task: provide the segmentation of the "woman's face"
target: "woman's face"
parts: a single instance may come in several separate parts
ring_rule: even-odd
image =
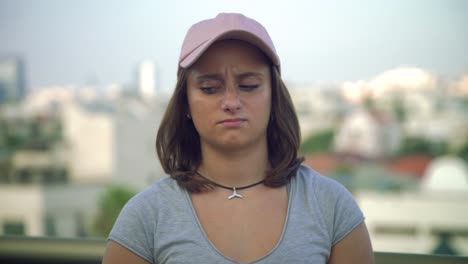
[[[188,71],[187,92],[190,115],[199,134],[202,146],[210,146],[216,148],[227,149],[247,147],[266,143],[266,131],[270,116],[271,102],[271,81],[268,60],[259,50],[245,42],[234,40],[223,40],[215,43],[208,49]]]

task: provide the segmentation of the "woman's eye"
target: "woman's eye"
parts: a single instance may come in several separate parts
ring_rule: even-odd
[[[259,85],[257,84],[253,85],[239,85],[240,89],[246,91],[250,91],[255,89],[259,87]]]
[[[203,93],[208,94],[212,94],[216,93],[217,89],[216,87],[211,87],[211,86],[209,87],[203,87],[199,88],[201,89]]]

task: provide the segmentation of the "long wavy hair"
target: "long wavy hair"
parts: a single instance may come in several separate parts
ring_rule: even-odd
[[[177,75],[178,76],[175,90],[170,100],[158,130],[156,141],[156,149],[161,165],[165,172],[177,181],[179,185],[191,192],[200,192],[214,188],[212,183],[198,176],[197,171],[202,161],[200,138],[192,120],[187,117],[189,110],[187,95],[187,69],[179,68]],[[271,166],[270,170],[266,172],[265,185],[271,187],[279,187],[285,185],[295,174],[303,159],[297,156],[300,143],[300,131],[298,119],[289,93],[280,75],[278,68],[270,63],[272,97],[271,98],[271,117],[267,129],[268,158]]]

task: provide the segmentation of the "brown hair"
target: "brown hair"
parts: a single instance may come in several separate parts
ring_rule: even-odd
[[[213,188],[213,184],[202,178],[197,176],[196,172],[201,162],[201,153],[200,138],[192,120],[188,118],[187,79],[187,69],[179,68],[176,86],[158,130],[156,141],[156,148],[158,156],[164,171],[176,180],[183,187],[192,192],[199,192]],[[298,119],[289,93],[281,78],[278,68],[272,65],[270,67],[272,88],[271,117],[267,129],[268,156],[271,166],[271,170],[267,172],[264,185],[271,187],[279,187],[285,185],[295,174],[303,159],[296,156],[300,145],[300,131]]]

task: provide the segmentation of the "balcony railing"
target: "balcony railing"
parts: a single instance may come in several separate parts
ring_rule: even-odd
[[[44,263],[53,264],[100,264],[105,247],[105,240],[101,239],[72,239],[60,238],[28,237],[0,236],[0,263],[9,263],[13,264],[26,263],[40,264]],[[455,256],[433,255],[406,254],[400,253],[375,252],[376,264],[440,264],[464,264],[468,263],[468,257]]]

